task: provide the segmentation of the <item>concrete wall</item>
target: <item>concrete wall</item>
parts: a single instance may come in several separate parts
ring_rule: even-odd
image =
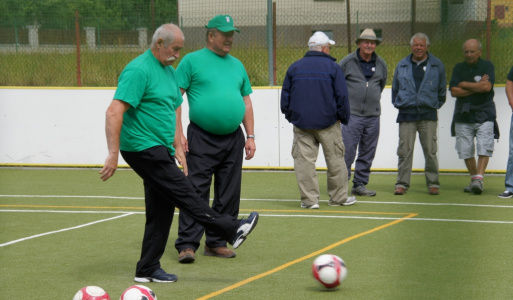
[[[0,88],[0,165],[103,165],[107,150],[104,130],[105,112],[115,92],[115,88]],[[292,139],[292,127],[283,117],[279,109],[279,99],[281,90],[277,88],[255,88],[252,96],[255,118],[255,129],[257,149],[255,157],[251,160],[243,162],[245,167],[289,168],[294,165],[290,154]],[[398,142],[397,110],[391,105],[391,89],[386,87],[382,96],[381,134],[376,157],[373,166],[373,170],[397,170],[396,150]],[[458,158],[454,146],[454,138],[450,136],[450,127],[455,99],[448,94],[447,102],[439,112],[439,161],[441,170],[452,171],[466,171],[463,161]],[[502,135],[499,143],[496,143],[494,156],[490,161],[488,170],[505,171],[508,154],[508,141],[511,110],[507,103],[504,87],[495,87],[495,98],[498,114],[498,120]],[[417,141],[414,157],[414,169],[424,169],[424,160],[420,145]],[[317,166],[321,168],[326,167],[321,149]],[[185,117],[189,113],[186,101],[183,108]],[[120,165],[127,165],[121,158]],[[185,118],[184,127],[189,122]]]

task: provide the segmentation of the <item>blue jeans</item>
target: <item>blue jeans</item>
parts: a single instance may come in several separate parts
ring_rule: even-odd
[[[378,142],[380,130],[380,116],[368,117],[363,117],[352,115],[347,125],[342,125],[342,136],[345,147],[345,161],[348,171],[348,181],[351,176],[351,167],[354,162],[355,164],[355,168],[353,182],[355,186],[360,184],[367,185],[370,177],[372,163],[374,159]]]
[[[511,121],[510,129],[509,144],[509,154],[508,158],[506,175],[505,180],[505,186],[507,191],[513,192],[513,116],[512,114]]]

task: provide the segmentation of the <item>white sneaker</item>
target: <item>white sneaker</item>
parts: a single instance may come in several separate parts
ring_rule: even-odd
[[[259,214],[256,212],[251,212],[247,219],[240,219],[239,222],[239,227],[236,234],[234,241],[231,243],[234,249],[238,248],[245,240],[247,236],[253,230],[257,223],[259,218]]]
[[[356,197],[348,197],[346,201],[343,203],[341,204],[345,206],[353,205],[357,201]]]
[[[352,205],[357,201],[356,197],[348,197],[346,201],[343,203],[330,203],[327,205],[332,206],[342,206],[340,205],[347,206]]]
[[[308,206],[302,203],[301,204],[301,208],[314,209],[319,209],[319,204],[315,204]]]

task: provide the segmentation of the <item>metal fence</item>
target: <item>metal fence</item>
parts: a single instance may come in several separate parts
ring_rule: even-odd
[[[215,14],[230,14],[241,32],[235,36],[235,43],[231,53],[244,63],[253,86],[281,85],[285,73],[289,65],[302,57],[307,50],[307,40],[316,30],[322,30],[338,43],[331,53],[338,60],[356,49],[355,40],[365,28],[373,28],[382,41],[375,51],[388,63],[390,83],[397,62],[410,53],[409,40],[415,32],[425,32],[431,39],[430,51],[445,63],[448,79],[455,64],[463,60],[461,46],[466,39],[477,38],[483,43],[483,56],[495,63],[497,83],[503,83],[513,62],[510,48],[513,43],[513,1],[509,0],[276,0],[173,0],[126,0],[122,1],[86,0],[0,0],[0,86],[116,86],[118,76],[127,63],[148,48],[154,29],[163,23],[174,22],[183,29],[186,39],[182,55],[205,46],[205,25]]]

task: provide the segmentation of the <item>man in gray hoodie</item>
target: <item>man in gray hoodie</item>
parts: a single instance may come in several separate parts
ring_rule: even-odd
[[[387,80],[387,66],[384,60],[375,53],[375,48],[381,41],[372,29],[365,29],[356,41],[358,49],[341,60],[339,64],[344,72],[349,96],[351,118],[347,125],[342,125],[342,134],[346,151],[344,156],[346,165],[348,169],[348,178],[351,178],[351,166],[355,161],[355,169],[353,179],[352,195],[363,196],[376,196],[376,191],[366,189],[369,179],[371,166],[376,152],[380,129],[380,120],[381,110],[380,99]],[[358,158],[355,157],[358,149]]]

